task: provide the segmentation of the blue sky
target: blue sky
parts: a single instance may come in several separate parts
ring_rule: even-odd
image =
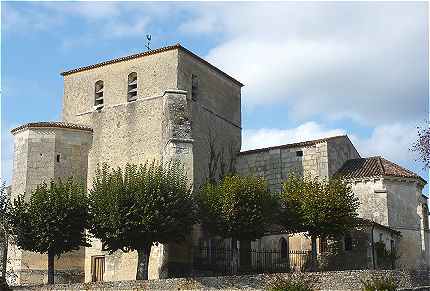
[[[339,134],[348,134],[362,156],[381,155],[418,173],[428,181],[428,175],[409,150],[416,136],[416,125],[422,125],[429,118],[428,51],[428,3],[396,2],[270,2],[233,3],[185,2],[2,2],[1,23],[2,43],[1,68],[2,104],[1,127],[2,178],[11,181],[13,144],[10,129],[27,121],[60,120],[63,87],[61,71],[145,50],[145,34],[151,33],[153,49],[178,42],[209,61],[245,84],[242,92],[244,149],[275,145]]]

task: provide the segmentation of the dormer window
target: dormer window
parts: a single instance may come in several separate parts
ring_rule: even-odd
[[[197,100],[198,90],[198,77],[196,75],[192,75],[192,80],[191,97],[193,101]]]
[[[128,102],[133,101],[137,99],[137,73],[135,72],[133,72],[128,75],[128,93],[127,98]]]
[[[94,106],[97,108],[95,109],[99,109],[103,108],[103,104],[104,102],[103,98],[104,94],[104,82],[101,80],[100,80],[95,83],[95,101]]]

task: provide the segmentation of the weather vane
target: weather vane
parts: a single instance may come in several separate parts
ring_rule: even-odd
[[[148,50],[152,50],[150,48],[151,35],[149,34],[146,35],[147,43],[146,42],[145,46]]]

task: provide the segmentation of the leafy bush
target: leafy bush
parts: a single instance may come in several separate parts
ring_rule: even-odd
[[[308,281],[302,277],[292,278],[286,278],[279,276],[277,276],[273,281],[269,283],[268,290],[271,291],[313,291],[313,289]]]
[[[363,286],[362,290],[365,291],[394,291],[397,289],[398,285],[398,281],[392,278],[371,278],[373,279],[368,279],[364,281],[362,281]]]

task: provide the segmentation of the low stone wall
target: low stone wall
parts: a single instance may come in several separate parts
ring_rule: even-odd
[[[201,289],[209,289],[226,290],[239,289],[258,290],[267,289],[271,281],[281,278],[300,277],[311,282],[316,290],[346,290],[357,291],[362,289],[362,281],[371,278],[394,278],[398,280],[401,288],[405,291],[410,290],[424,291],[429,289],[415,289],[415,287],[429,285],[429,273],[426,271],[419,272],[415,271],[399,270],[376,271],[370,270],[363,271],[355,270],[353,271],[323,272],[307,273],[291,273],[269,274],[213,277],[178,278],[172,279],[141,281],[129,281],[107,282],[72,284],[59,284],[50,286],[44,285],[34,286],[30,287],[26,286],[21,286],[13,287],[13,290],[44,291],[57,291],[92,290],[96,291],[117,290],[127,291],[146,290],[168,290]]]
[[[31,283],[27,283],[24,285],[30,285],[43,284],[47,282],[48,275],[47,270],[37,270],[28,269],[18,272],[21,282],[33,282]],[[55,282],[62,284],[68,284],[80,282],[84,282],[85,278],[85,274],[80,270],[55,270]]]

